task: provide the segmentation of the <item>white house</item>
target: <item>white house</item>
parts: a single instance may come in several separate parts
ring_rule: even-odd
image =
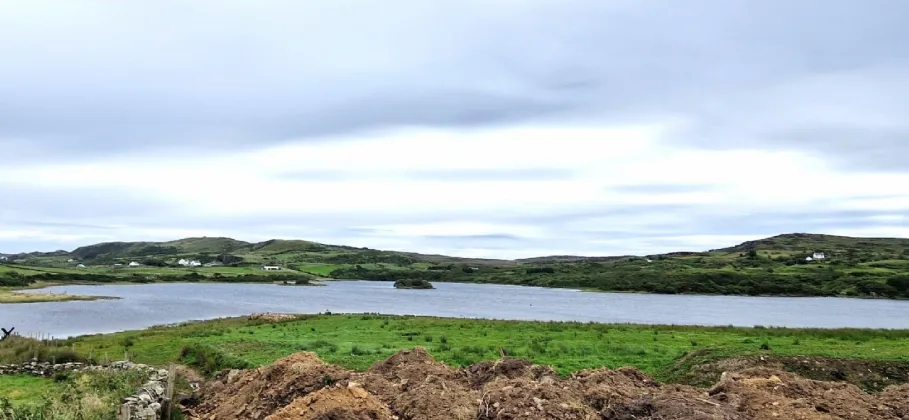
[[[281,267],[276,265],[263,265],[262,268],[263,270],[268,271],[274,271],[281,270]]]
[[[813,259],[816,260],[821,260],[826,258],[825,253],[821,252],[814,252],[812,256]]]
[[[133,261],[128,264],[129,267],[137,267],[141,265],[141,264],[138,263],[134,261]]]
[[[196,267],[202,265],[200,261],[196,260],[192,260],[180,259],[178,262],[179,265],[187,267]]]
[[[811,257],[806,257],[805,261],[806,260],[808,262],[814,261],[813,260],[813,258]]]
[[[76,268],[85,268],[85,265],[83,264],[80,264],[76,265]]]

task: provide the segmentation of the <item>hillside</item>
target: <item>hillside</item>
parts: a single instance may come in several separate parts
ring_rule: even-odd
[[[791,233],[743,243],[733,247],[718,249],[710,252],[729,253],[747,252],[751,250],[768,252],[780,255],[807,254],[814,252],[823,252],[829,256],[836,258],[856,258],[870,261],[903,258],[909,256],[909,239],[901,238],[858,238],[828,235],[800,233]]]
[[[300,240],[271,240],[258,243],[250,243],[229,238],[189,238],[166,242],[112,242],[80,247],[68,253],[20,254],[12,257],[20,274],[33,277],[35,271],[61,274],[53,278],[91,279],[86,272],[112,282],[125,276],[131,281],[197,281],[201,279],[225,281],[225,277],[244,275],[242,281],[270,281],[272,274],[295,274],[308,279],[315,277],[388,281],[423,280],[430,282],[469,282],[579,288],[600,291],[622,291],[675,294],[680,293],[749,295],[909,297],[909,239],[889,238],[855,238],[827,235],[794,233],[746,242],[730,247],[701,252],[682,251],[644,257],[630,256],[595,257],[553,256],[516,260],[474,259],[323,244]],[[197,260],[205,266],[188,268],[176,264],[181,259]],[[272,272],[261,271],[261,265],[279,265],[283,270]],[[816,252],[822,252],[826,258],[807,260]],[[141,267],[124,267],[136,261]],[[76,269],[75,264],[84,264],[86,268]]]

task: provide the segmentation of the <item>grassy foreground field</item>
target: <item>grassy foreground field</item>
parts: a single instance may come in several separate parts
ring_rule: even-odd
[[[325,361],[356,370],[362,370],[402,349],[424,346],[437,360],[456,366],[500,358],[500,348],[510,357],[526,358],[537,363],[551,365],[562,375],[587,368],[633,366],[664,380],[674,380],[681,374],[678,361],[695,352],[701,361],[755,355],[790,356],[815,356],[853,359],[909,362],[909,330],[826,330],[754,328],[620,325],[583,323],[502,321],[368,315],[311,315],[292,320],[273,322],[235,318],[185,324],[175,327],[156,327],[147,330],[79,337],[67,341],[79,355],[95,357],[121,357],[126,350],[136,362],[159,364],[181,360],[211,373],[227,367],[249,367],[267,364],[283,356],[300,351],[315,351]]]
[[[36,404],[41,402],[45,394],[53,391],[58,388],[58,384],[51,380],[29,376],[19,375],[0,375],[0,399],[4,399],[14,405]]]

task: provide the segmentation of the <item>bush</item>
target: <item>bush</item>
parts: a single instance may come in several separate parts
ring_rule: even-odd
[[[190,366],[195,367],[205,374],[211,376],[226,369],[246,369],[253,368],[254,365],[245,360],[225,354],[218,350],[208,345],[194,343],[186,345],[182,348],[180,355],[180,360],[184,363]]]
[[[65,345],[64,341],[54,340],[44,341],[27,338],[19,336],[10,336],[0,342],[0,363],[5,364],[16,364],[28,362],[35,358],[40,362],[64,363],[73,362],[84,362],[87,360],[80,356],[73,351],[71,347]]]

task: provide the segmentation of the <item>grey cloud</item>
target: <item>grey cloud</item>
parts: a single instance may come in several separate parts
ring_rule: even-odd
[[[863,229],[881,227],[899,228],[901,223],[879,218],[883,216],[904,216],[909,210],[889,211],[857,210],[833,210],[754,212],[747,212],[740,214],[729,214],[714,210],[709,206],[702,206],[700,210],[685,213],[680,223],[650,223],[640,229],[635,230],[623,228],[625,222],[620,219],[611,222],[593,221],[582,230],[570,232],[575,238],[586,240],[638,240],[659,242],[664,238],[680,238],[688,236],[745,236],[757,239],[784,233],[802,232],[823,233],[844,229]],[[736,244],[716,244],[715,249]],[[683,248],[677,250],[699,251]]]
[[[0,53],[6,58],[0,77],[0,147],[30,159],[70,159],[140,150],[161,157],[166,149],[216,151],[401,126],[465,127],[567,118],[617,119],[685,115],[701,123],[695,131],[677,141],[717,146],[752,137],[759,143],[774,137],[773,133],[735,131],[735,127],[760,127],[776,117],[747,111],[748,95],[816,75],[891,66],[897,74],[906,69],[905,22],[909,5],[891,1],[807,0],[796,3],[782,0],[696,0],[668,9],[664,1],[533,0],[494,4],[478,1],[397,2],[392,5],[348,0],[328,3],[274,2],[252,8],[237,0],[190,7],[170,1],[63,7],[56,3],[0,6]],[[902,145],[882,140],[870,124],[862,142],[880,142],[881,157]],[[906,90],[906,78],[894,77],[880,85],[889,93]],[[798,129],[811,133],[830,123],[822,118]],[[789,99],[783,94],[764,105],[785,109]],[[730,130],[711,133],[710,122],[728,121]],[[857,158],[856,164],[866,166],[878,162],[877,155]],[[793,137],[785,147],[806,143]],[[82,19],[65,18],[77,9]],[[865,98],[877,106],[885,99]],[[7,152],[0,162],[13,162]],[[446,26],[433,23],[444,17]],[[166,35],[157,30],[166,23]]]
[[[177,218],[181,206],[161,199],[144,196],[141,192],[122,189],[85,187],[81,188],[54,188],[19,185],[5,185],[0,182],[0,202],[5,203],[0,209],[0,221],[7,225],[41,226],[62,228],[99,229],[107,229],[126,222],[145,220],[159,217],[163,214]]]

